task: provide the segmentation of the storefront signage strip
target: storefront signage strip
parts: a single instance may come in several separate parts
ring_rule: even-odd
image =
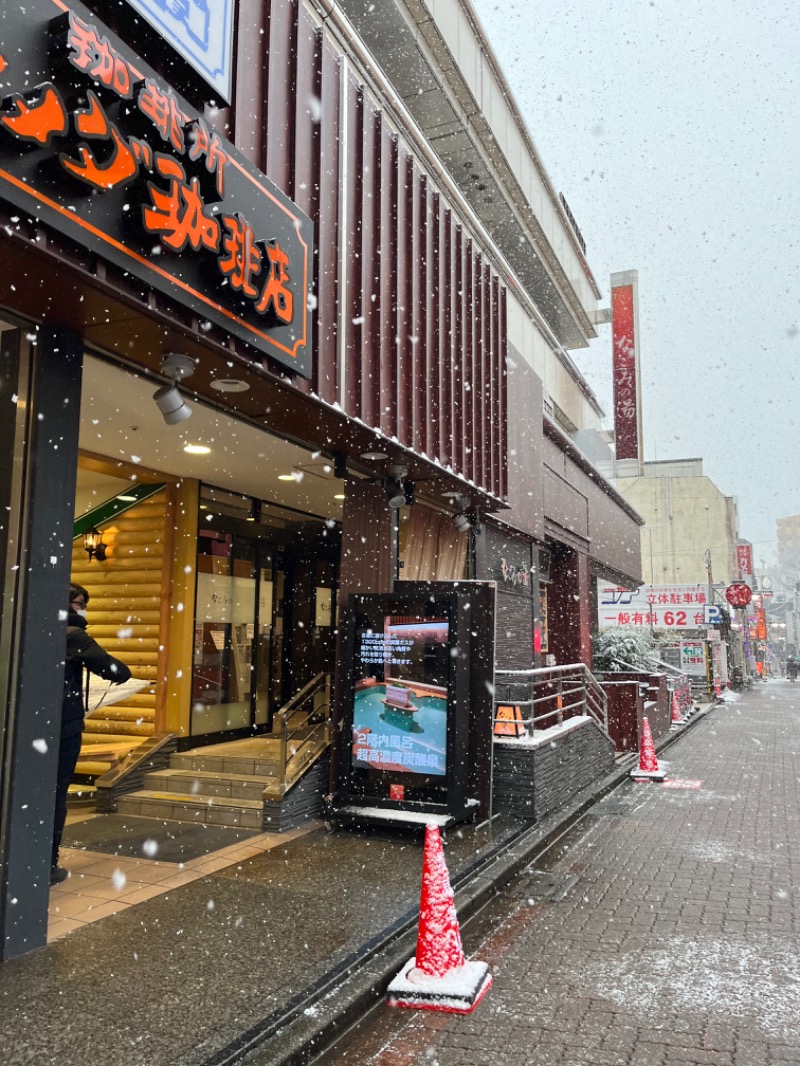
[[[1,44],[0,73],[9,79],[2,87],[0,130],[23,148],[0,168],[10,199],[26,209],[32,197],[41,215],[138,276],[175,297],[177,289],[192,308],[305,376],[311,375],[308,347],[308,295],[312,237],[311,221],[228,144],[138,60],[130,61],[112,35],[58,0],[33,0],[33,11],[19,15],[20,21],[33,19],[33,26],[12,24],[22,35]],[[49,57],[43,57],[41,43],[49,28]],[[58,18],[43,19],[55,6],[66,13]],[[25,71],[25,92],[12,90]],[[32,56],[25,55],[32,39],[39,46]],[[258,231],[249,220],[258,219]]]

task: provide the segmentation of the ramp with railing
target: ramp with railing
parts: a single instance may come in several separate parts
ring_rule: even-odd
[[[495,735],[534,736],[536,732],[561,724],[567,719],[585,715],[591,717],[607,736],[608,732],[607,698],[603,688],[583,662],[558,666],[516,670],[497,670],[495,674]],[[509,723],[515,727],[514,733],[508,729]],[[508,708],[513,711],[509,717]]]

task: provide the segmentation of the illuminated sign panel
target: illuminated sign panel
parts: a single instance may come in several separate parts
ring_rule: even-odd
[[[234,26],[234,0],[127,0],[128,5],[144,17],[161,35],[219,94],[226,103],[231,102],[233,40]]]
[[[352,768],[445,777],[447,769],[447,735],[450,661],[449,624],[447,618],[397,618],[384,616],[382,628],[360,627],[356,629],[352,740]]]
[[[34,0],[9,22],[0,45],[0,195],[73,238],[306,378],[311,375],[308,298],[314,230],[309,219],[145,65],[76,4],[68,8],[59,0]]]

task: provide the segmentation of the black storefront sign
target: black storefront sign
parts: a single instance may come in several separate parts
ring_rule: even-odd
[[[67,5],[59,0],[32,0],[5,17],[0,40],[0,196],[69,236],[304,377],[311,375],[309,294],[312,282],[313,227],[310,219],[135,55],[79,4]]]
[[[328,813],[332,821],[425,823],[427,817],[439,818],[441,824],[490,815],[494,607],[494,590],[481,583],[441,583],[436,586],[398,583],[397,593],[350,594],[342,621],[344,636],[341,701],[337,709],[339,747],[333,797]]]

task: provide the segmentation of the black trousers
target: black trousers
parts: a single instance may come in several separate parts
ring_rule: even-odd
[[[60,739],[53,837],[52,866],[57,866],[60,845],[67,813],[67,798],[68,788],[74,773],[81,746],[81,733],[66,737]]]

